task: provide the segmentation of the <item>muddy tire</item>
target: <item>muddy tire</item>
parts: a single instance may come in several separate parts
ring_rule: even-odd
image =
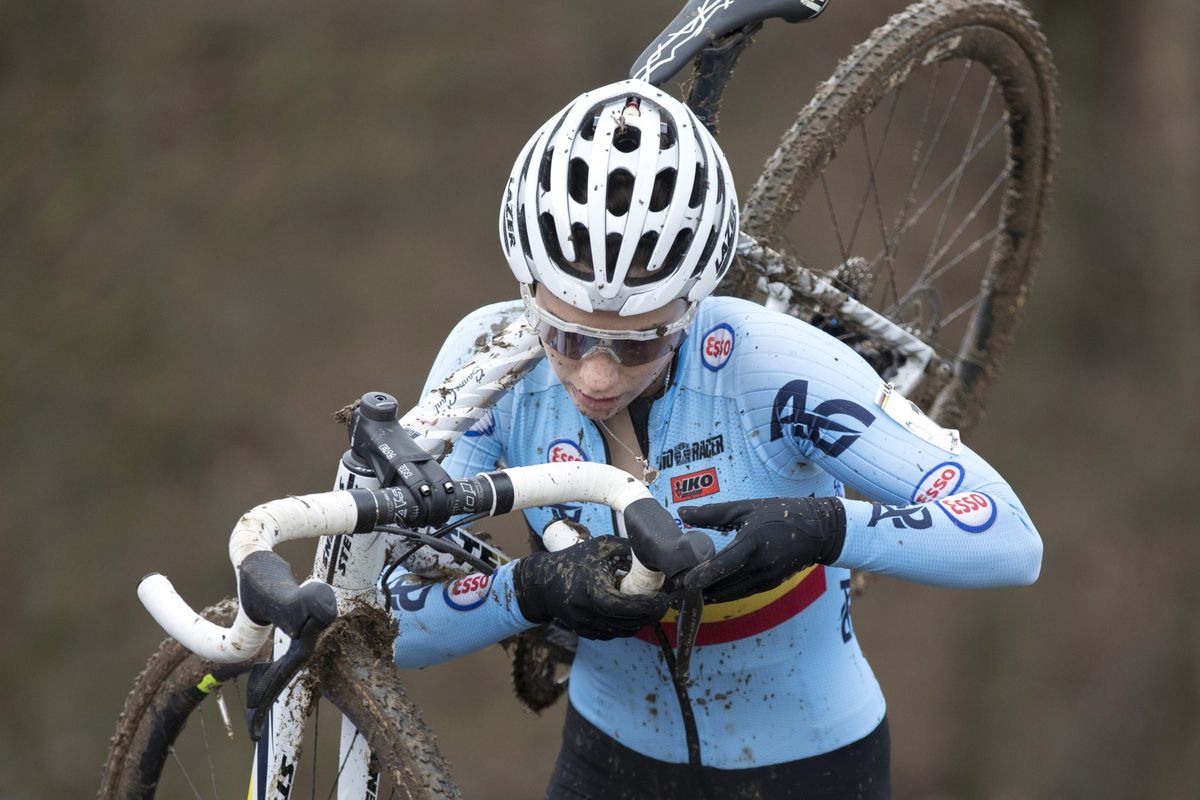
[[[788,130],[746,199],[742,228],[759,241],[818,272],[830,275],[861,301],[915,332],[938,353],[915,399],[943,425],[970,430],[981,416],[989,387],[1013,338],[1039,256],[1056,146],[1055,74],[1046,41],[1024,8],[1014,0],[924,0],[895,15],[845,58]],[[749,279],[726,284],[726,290],[746,297],[754,292]],[[836,327],[826,311],[810,309],[799,314]],[[889,143],[918,131],[913,149]],[[822,254],[820,236],[832,240]],[[893,195],[883,186],[907,189]],[[887,365],[872,363],[882,375]]]
[[[164,641],[137,679],[120,717],[103,773],[98,797],[102,800],[189,796],[246,797],[254,748],[246,735],[241,695],[249,665],[215,665],[189,652],[171,638]],[[380,772],[380,795],[420,799],[460,797],[434,738],[407,697],[386,648],[387,637],[371,630],[387,624],[360,615],[339,619],[323,637],[310,667],[319,695],[352,720],[369,743]],[[310,782],[324,796],[337,777],[336,749],[330,755],[322,776],[305,761],[322,752],[318,737],[310,731],[301,752],[293,795],[304,796]],[[196,688],[207,675],[217,675],[224,683],[235,739],[227,737],[211,695]],[[236,600],[228,599],[206,610],[203,615],[223,626],[231,623],[236,611]],[[325,750],[338,741],[338,714],[326,712],[325,722],[331,730],[326,739]],[[186,763],[181,756],[188,749],[203,752]],[[317,728],[320,712],[315,720],[310,713],[308,728]]]

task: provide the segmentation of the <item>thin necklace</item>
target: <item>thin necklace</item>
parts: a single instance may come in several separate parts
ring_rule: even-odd
[[[643,474],[642,482],[648,486],[656,480],[660,472],[651,466],[647,458],[640,456],[631,448],[626,444],[607,426],[603,420],[597,419],[596,421],[610,437],[626,451],[641,466]]]

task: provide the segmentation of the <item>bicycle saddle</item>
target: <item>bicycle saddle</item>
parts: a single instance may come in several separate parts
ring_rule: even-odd
[[[823,11],[830,0],[689,0],[682,10],[643,52],[630,70],[630,76],[658,85],[669,79],[715,39],[757,22],[778,17],[790,22],[802,22],[813,18]]]

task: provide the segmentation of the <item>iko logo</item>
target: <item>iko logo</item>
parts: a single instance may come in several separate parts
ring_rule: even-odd
[[[672,478],[671,483],[672,500],[676,503],[683,502],[718,493],[720,489],[715,468],[709,468],[704,470]]]
[[[443,591],[445,601],[448,606],[456,610],[463,611],[474,609],[484,603],[491,589],[491,583],[490,576],[479,573],[473,573],[446,585]]]
[[[919,530],[931,528],[933,523],[932,515],[928,507],[923,505],[913,506],[892,506],[873,503],[871,507],[871,517],[866,527],[875,527],[881,522],[889,520],[894,528]]]
[[[960,529],[973,533],[982,532],[991,527],[997,515],[996,502],[989,496],[979,491],[955,495],[935,502]]]
[[[588,459],[580,447],[575,441],[568,439],[558,439],[551,442],[547,449],[547,461],[551,463],[579,461],[587,461]]]
[[[961,484],[964,478],[964,470],[958,465],[951,462],[945,462],[936,466],[923,476],[917,486],[911,499],[915,503],[925,503],[954,493]]]
[[[721,323],[708,331],[701,340],[702,356],[702,363],[710,371],[718,371],[726,364],[730,357],[734,346],[735,335],[732,327],[726,323]]]
[[[849,417],[867,428],[874,422],[875,416],[860,405],[845,399],[833,399],[822,402],[810,412],[806,410],[808,387],[808,381],[798,379],[785,384],[776,395],[771,422],[770,440],[775,441],[784,435],[785,426],[790,426],[792,436],[798,440],[808,440],[819,450],[832,457],[836,457],[849,448],[863,432],[832,418],[837,417]]]

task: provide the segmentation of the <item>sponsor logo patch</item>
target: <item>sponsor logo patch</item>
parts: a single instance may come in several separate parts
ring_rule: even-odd
[[[692,500],[717,493],[720,489],[715,467],[672,478],[671,483],[672,500],[676,503]]]
[[[924,503],[953,494],[961,484],[964,478],[964,471],[957,463],[945,462],[936,466],[923,476],[910,500],[915,503]]]
[[[714,457],[724,452],[725,446],[723,434],[700,441],[687,443],[682,442],[671,448],[662,452],[658,460],[658,469],[663,470],[674,467],[684,466],[695,461]]]
[[[795,440],[808,440],[819,450],[832,457],[837,457],[854,443],[863,432],[845,423],[851,420],[857,421],[864,430],[874,422],[875,416],[860,405],[844,399],[832,399],[821,402],[810,413],[807,409],[808,382],[799,378],[788,383],[779,390],[774,401],[769,440],[774,441],[783,437],[785,429],[789,429]]]
[[[491,576],[480,573],[473,573],[446,585],[443,590],[444,599],[447,605],[456,610],[465,611],[478,607],[486,600],[491,588]]]
[[[927,506],[894,506],[872,503],[871,517],[866,527],[876,527],[882,523],[890,521],[892,527],[900,529],[926,529],[932,527],[933,523],[932,513]]]
[[[935,505],[939,508],[960,528],[969,532],[982,532],[991,527],[997,515],[996,503],[990,496],[981,492],[968,492],[955,495],[936,501]]]
[[[547,461],[551,463],[579,461],[588,461],[587,457],[575,441],[568,439],[558,439],[551,442],[547,449]]]
[[[726,364],[733,352],[735,336],[732,327],[726,323],[721,323],[708,331],[702,338],[702,361],[705,367],[711,371],[718,371]]]

